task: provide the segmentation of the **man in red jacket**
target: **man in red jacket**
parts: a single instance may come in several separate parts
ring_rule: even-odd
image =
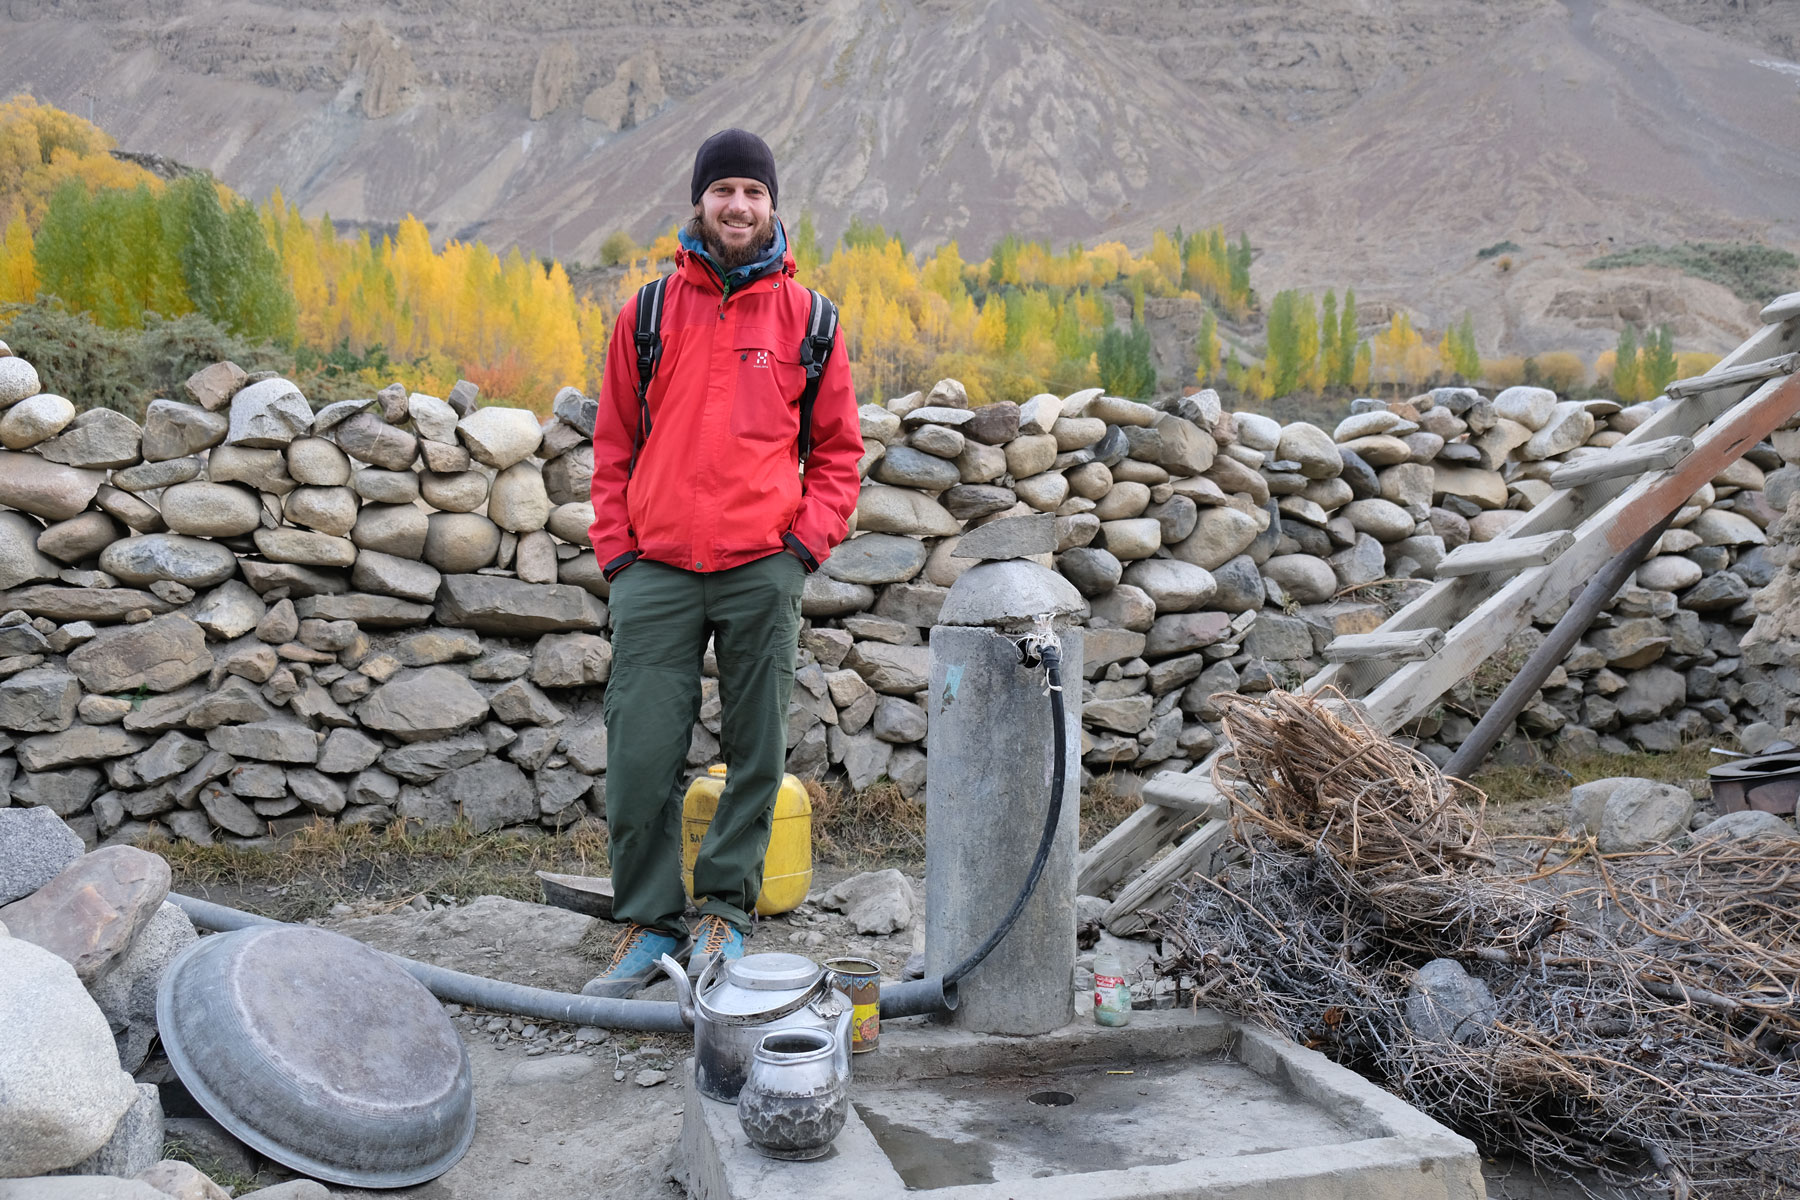
[[[813,297],[794,281],[795,269],[776,210],[778,187],[773,155],[760,137],[728,129],[709,138],[698,150],[690,188],[695,217],[683,231],[660,317],[662,353],[645,398],[648,421],[641,421],[635,299],[619,313],[606,360],[594,440],[592,543],[609,584],[614,658],[604,702],[609,748],[607,795],[615,918],[626,923],[607,968],[583,990],[594,995],[627,996],[654,975],[656,958],[690,949],[680,868],[681,797],[691,728],[698,714],[703,652],[713,639],[722,708],[720,739],[728,780],[693,870],[693,894],[701,915],[691,943],[694,964],[704,955],[740,956],[757,897],[786,751],[787,715],[795,667],[803,581],[844,537],[857,500],[862,449],[856,403],[841,337],[827,357],[811,418],[811,451],[801,472],[799,399],[806,383],[801,357]]]

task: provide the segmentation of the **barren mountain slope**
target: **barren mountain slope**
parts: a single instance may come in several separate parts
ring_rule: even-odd
[[[1335,117],[1291,136],[1191,197],[1127,228],[1142,237],[1154,226],[1217,221],[1248,228],[1265,251],[1256,273],[1261,289],[1355,285],[1360,295],[1406,300],[1426,325],[1439,328],[1465,311],[1476,312],[1483,349],[1527,353],[1573,343],[1593,352],[1609,344],[1622,319],[1670,323],[1687,344],[1725,348],[1740,339],[1754,310],[1721,288],[1660,270],[1585,272],[1578,265],[1610,249],[1649,242],[1767,237],[1790,246],[1800,244],[1800,97],[1784,75],[1751,64],[1759,51],[1668,20],[1623,0],[1568,0],[1486,47],[1478,69],[1463,61],[1437,67],[1406,87],[1366,98]],[[1506,239],[1521,244],[1522,253],[1480,261],[1475,250]]]
[[[810,210],[832,234],[853,214],[930,243],[963,236],[980,252],[1002,231],[1063,240],[1090,238],[1143,210],[1160,208],[1266,140],[1265,130],[1171,80],[1144,87],[1139,63],[1106,38],[1096,38],[1044,0],[989,0],[932,11],[878,0],[836,0],[784,42],[626,140],[603,147],[576,171],[519,198],[483,233],[500,241],[566,245],[589,258],[606,231],[623,225],[644,234],[686,214],[690,150],[712,129],[737,123],[763,132],[781,162],[782,208],[790,216]],[[798,63],[821,64],[818,71],[786,69]]]

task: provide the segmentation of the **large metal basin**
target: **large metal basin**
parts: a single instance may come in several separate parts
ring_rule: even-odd
[[[387,957],[345,936],[306,926],[255,927],[205,937],[178,956],[161,979],[156,1005],[160,1035],[172,1065],[195,1099],[230,1133],[275,1162],[329,1183],[378,1188],[402,1187],[430,1180],[452,1167],[470,1145],[475,1120],[470,1063],[464,1046],[434,996]]]

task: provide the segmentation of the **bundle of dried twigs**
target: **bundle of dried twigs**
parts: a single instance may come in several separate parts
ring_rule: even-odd
[[[1514,1149],[1554,1172],[1596,1171],[1610,1183],[1663,1186],[1678,1195],[1767,1196],[1800,1189],[1800,842],[1704,845],[1600,857],[1589,843],[1565,842],[1558,865],[1531,873],[1497,867],[1481,832],[1479,793],[1440,776],[1430,763],[1313,698],[1276,693],[1261,701],[1229,701],[1226,722],[1237,755],[1216,777],[1232,800],[1239,844],[1235,863],[1214,878],[1199,880],[1164,925],[1201,1002],[1255,1019],[1383,1080],[1410,1101],[1491,1149]],[[1492,1005],[1449,1037],[1407,1023],[1408,998],[1420,966],[1434,958],[1455,959],[1492,991]]]

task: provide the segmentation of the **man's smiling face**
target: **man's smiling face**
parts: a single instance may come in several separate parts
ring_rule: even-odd
[[[702,241],[719,265],[727,270],[755,261],[774,235],[772,203],[767,187],[758,180],[733,177],[717,180],[705,189],[695,211],[700,220]]]

